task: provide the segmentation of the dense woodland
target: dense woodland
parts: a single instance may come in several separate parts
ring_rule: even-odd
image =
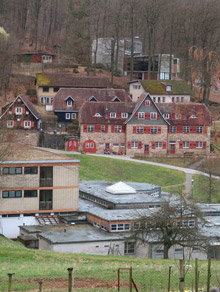
[[[7,41],[0,38],[0,47],[1,51],[0,62],[1,75],[8,70],[10,56],[14,53],[26,49],[56,51],[73,58],[80,63],[90,66],[91,58],[91,40],[101,37],[111,37],[117,42],[120,38],[139,36],[143,42],[143,53],[151,56],[162,53],[171,53],[182,59],[182,78],[190,82],[198,76],[202,79],[203,101],[207,103],[211,79],[214,71],[218,79],[219,72],[220,36],[220,9],[219,0],[0,0],[0,24],[10,36]]]

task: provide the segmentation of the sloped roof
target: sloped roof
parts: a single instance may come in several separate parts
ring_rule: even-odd
[[[124,124],[126,120],[125,118],[107,118],[105,113],[109,113],[113,112],[117,114],[126,113],[131,114],[135,105],[134,103],[130,102],[131,103],[105,102],[84,102],[83,106],[80,108],[79,115],[79,122],[83,124],[117,124]],[[94,115],[98,112],[101,116],[97,117]]]
[[[172,80],[163,81],[151,80],[152,81],[145,80],[141,80],[143,81],[140,81],[143,87],[147,93],[153,94],[170,95],[174,94],[175,95],[192,95],[192,91],[191,90],[188,86],[186,82],[182,81]],[[170,85],[172,86],[172,90],[168,92],[166,90],[166,85]]]
[[[20,98],[23,102],[25,105],[29,110],[35,117],[36,119],[40,119],[41,117],[39,113],[37,111],[33,105],[29,100],[27,96],[19,96],[21,95],[17,96],[15,100],[9,104],[6,105],[2,108],[4,108],[8,107],[7,108],[4,113],[0,116],[0,119],[6,114],[13,105],[18,98]]]
[[[136,190],[127,184],[123,182],[120,181],[120,182],[114,184],[105,188],[106,192],[113,194],[132,194],[136,193]]]
[[[121,89],[116,89],[108,88],[110,89],[84,88],[60,88],[54,98],[53,103],[54,110],[58,111],[60,110],[64,110],[65,108],[65,104],[64,102],[67,97],[71,96],[74,100],[75,105],[73,105],[74,109],[78,110],[82,105],[84,101],[88,101],[91,97],[96,97],[94,98],[98,101],[110,102],[113,101],[115,97],[119,98],[121,102],[130,102],[132,101],[130,97],[126,92],[125,90]]]
[[[36,82],[38,86],[48,86],[67,87],[88,88],[107,88],[109,85],[109,81],[107,77],[85,76],[73,76],[72,74],[62,73],[48,73],[42,74],[44,73],[40,73],[36,74]]]
[[[206,106],[206,105],[198,103],[157,103],[158,107],[162,113],[169,113],[171,118],[167,121],[172,125],[198,125],[202,126],[202,125],[206,126],[211,125],[211,113]],[[185,119],[172,119],[172,114],[178,114],[185,115]]]

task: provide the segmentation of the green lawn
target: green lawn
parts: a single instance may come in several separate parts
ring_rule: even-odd
[[[193,175],[194,182],[193,197],[196,201],[203,203],[208,203],[208,199],[209,183],[209,178],[205,176],[201,175]],[[210,203],[220,203],[220,180],[216,179],[212,179],[213,187],[212,202]]]
[[[9,240],[3,239],[0,235],[0,291],[7,291],[7,284],[8,278],[7,273],[11,272],[15,273],[13,276],[13,291],[25,291],[38,289],[38,282],[41,278],[46,286],[48,280],[58,284],[53,286],[53,289],[46,291],[67,291],[67,289],[59,288],[58,285],[62,280],[67,284],[67,267],[74,267],[75,280],[82,283],[90,278],[90,282],[95,283],[100,280],[103,284],[103,288],[94,288],[93,290],[91,286],[87,288],[76,289],[76,291],[94,291],[110,291],[112,286],[117,280],[117,274],[118,268],[127,268],[132,267],[133,271],[133,278],[140,291],[167,291],[168,271],[170,266],[172,266],[171,283],[171,291],[178,291],[179,272],[178,261],[172,260],[146,259],[122,257],[110,256],[99,256],[57,253],[48,251],[32,250],[24,248]],[[200,280],[199,288],[205,287],[207,271],[207,261],[199,261]],[[216,261],[212,263],[212,269],[211,286],[218,286],[218,281],[220,270],[220,262]],[[194,281],[194,262],[186,262],[192,265],[186,273],[185,281],[187,289],[191,289]],[[128,270],[122,270],[122,281],[128,283]],[[121,292],[129,291],[127,287],[122,287]],[[118,290],[115,287],[112,291],[116,292]],[[109,288],[105,287],[106,282]]]
[[[194,163],[193,157],[186,157],[184,160],[184,157],[146,157],[140,158],[142,157],[135,157],[134,155],[134,159],[136,159],[150,161],[165,164],[176,166],[183,167],[187,168],[190,164]]]
[[[162,186],[167,186],[181,184],[185,182],[185,175],[183,172],[156,166],[142,164],[140,163],[101,157],[85,155],[67,155],[75,158],[80,159],[80,180],[95,180],[118,181],[128,181],[143,182],[150,183]]]

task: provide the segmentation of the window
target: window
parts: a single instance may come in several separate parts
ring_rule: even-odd
[[[125,143],[121,143],[121,147],[125,147]]]
[[[158,130],[157,127],[151,127],[151,133],[157,133]]]
[[[151,112],[150,115],[150,119],[157,119],[157,113],[155,112]]]
[[[56,92],[58,92],[59,88],[60,87],[54,87],[53,91]]]
[[[38,172],[38,168],[36,167],[24,167],[24,174],[37,174]]]
[[[170,85],[166,85],[166,91],[171,91],[172,90],[172,86]]]
[[[2,198],[17,198],[22,197],[22,191],[20,190],[15,190],[11,191],[3,191],[2,194]]]
[[[121,116],[123,118],[127,118],[128,117],[128,113],[122,113]]]
[[[90,148],[90,143],[87,142],[85,146],[85,148],[88,148],[86,149]]]
[[[70,113],[66,113],[65,115],[65,119],[68,120],[70,120]]]
[[[90,148],[94,148],[94,143],[92,141],[90,144]]]
[[[134,222],[133,227],[134,230],[139,230],[140,228],[140,223],[138,222]]]
[[[153,97],[153,101],[156,102],[156,97]]]
[[[183,141],[183,148],[189,148],[189,141]]]
[[[92,125],[88,125],[87,127],[87,131],[90,132],[94,132],[94,126]]]
[[[144,119],[145,117],[145,113],[143,112],[138,112],[138,119]]]
[[[183,133],[189,133],[190,131],[190,130],[189,126],[184,126],[183,129]]]
[[[151,103],[149,99],[148,99],[146,100],[145,101],[145,105],[148,105],[148,107]]]
[[[162,98],[158,97],[158,103],[160,103],[161,99]]]
[[[105,125],[101,125],[101,132],[105,132]]]
[[[193,220],[189,220],[188,225],[190,227],[195,227],[195,221]]]
[[[170,133],[176,133],[176,126],[171,126],[170,129]]]
[[[22,115],[22,107],[16,107],[15,111],[16,115]]]
[[[116,118],[116,113],[115,112],[111,112],[110,114],[110,118]]]
[[[37,190],[24,190],[24,197],[37,197]]]
[[[43,92],[49,92],[49,87],[43,87]]]
[[[44,166],[46,167],[40,167],[40,187],[49,187],[53,186],[53,167],[49,166]]]
[[[144,132],[144,128],[141,126],[137,126],[136,131],[138,133],[143,133]]]
[[[196,141],[196,148],[203,148],[203,142],[201,141]]]
[[[7,128],[13,128],[14,126],[14,121],[12,120],[8,120],[7,123]]]
[[[174,104],[175,100],[175,97],[172,97],[172,101]]]
[[[202,126],[198,126],[197,128],[196,126],[196,132],[198,133],[202,133],[203,131],[203,127]]]
[[[71,113],[71,117],[72,121],[74,119],[76,119],[76,113]]]
[[[162,97],[162,102],[165,103],[165,97]]]
[[[115,147],[118,147],[120,145],[117,143],[113,143],[114,148]]]
[[[159,254],[163,254],[164,253],[164,249],[156,249],[156,253]]]
[[[180,101],[178,96],[177,98],[176,96],[176,102],[178,103]]]
[[[121,126],[117,125],[114,127],[114,131],[117,132],[121,132],[122,128]]]
[[[176,119],[180,119],[181,117],[181,115],[177,114],[175,116]]]
[[[174,253],[182,253],[183,252],[183,248],[175,248],[174,251]]]
[[[22,168],[20,167],[9,167],[11,168],[6,167],[4,168],[3,169],[3,173],[4,175],[11,174],[22,174]]]
[[[169,119],[170,116],[169,113],[164,113],[163,116],[165,119]]]
[[[124,254],[134,254],[135,252],[135,243],[133,242],[125,242],[124,245]]]
[[[162,142],[156,142],[156,149],[162,149]]]
[[[134,90],[139,89],[140,89],[140,85],[133,85],[133,89],[136,89]]]
[[[24,121],[24,128],[31,128],[31,122],[29,121]]]
[[[131,148],[138,148],[138,142],[136,141],[132,141],[131,144]]]
[[[69,98],[67,101],[67,107],[72,107],[73,101]]]
[[[181,102],[184,102],[184,97],[181,97]]]
[[[111,224],[111,231],[123,231],[130,230],[130,223],[120,223],[116,224]]]

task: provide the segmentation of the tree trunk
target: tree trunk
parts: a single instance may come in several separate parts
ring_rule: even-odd
[[[169,249],[165,244],[164,247],[164,259],[168,259],[169,258],[168,255]]]

